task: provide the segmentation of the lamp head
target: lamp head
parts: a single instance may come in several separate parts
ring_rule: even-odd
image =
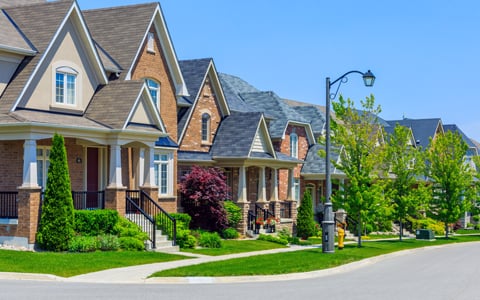
[[[369,87],[373,86],[375,80],[375,76],[373,74],[369,69],[367,72],[363,74],[363,78],[365,86]]]

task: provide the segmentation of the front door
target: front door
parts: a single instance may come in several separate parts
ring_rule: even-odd
[[[98,208],[99,206],[99,163],[99,148],[92,148],[88,147],[87,150],[87,208]]]

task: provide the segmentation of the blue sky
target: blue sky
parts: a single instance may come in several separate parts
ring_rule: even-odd
[[[480,2],[476,0],[444,0],[396,1],[374,0],[369,1],[347,0],[340,1],[306,0],[295,1],[287,0],[164,0],[160,2],[178,58],[185,59],[212,57],[218,71],[238,76],[260,89],[273,91],[281,97],[325,106],[325,78],[329,76],[333,80],[350,70],[366,71],[370,69],[378,77],[373,88],[364,87],[360,75],[349,76],[349,81],[340,88],[340,93],[358,103],[371,93],[382,108],[381,117],[388,120],[407,118],[441,118],[444,124],[456,124],[470,137],[480,141]],[[141,3],[149,1],[129,0],[78,0],[80,7],[86,9]]]

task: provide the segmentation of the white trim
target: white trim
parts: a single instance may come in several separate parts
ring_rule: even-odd
[[[97,76],[99,72],[101,76],[99,79],[99,81],[104,84],[108,83],[108,78],[107,78],[103,68],[103,64],[102,64],[91,37],[88,31],[81,13],[76,1],[74,1],[71,7],[62,21],[57,30],[53,36],[47,48],[32,72],[23,89],[19,96],[10,110],[10,112],[14,112],[24,96],[28,88],[38,72],[42,67],[45,60],[48,56],[60,34],[64,30],[66,22],[71,18],[73,10],[75,11],[82,27],[84,35],[86,35],[88,44],[93,52],[95,58],[97,69]],[[80,36],[81,38],[81,31]]]
[[[149,100],[150,101],[146,101],[147,106],[149,107],[151,112],[153,111],[152,115],[154,118],[157,126],[160,127],[163,133],[166,133],[166,130],[162,120],[159,113],[158,109],[156,109],[152,98],[151,97],[150,92],[146,84],[146,82],[144,82],[135,102],[130,111],[123,126],[122,125],[122,130],[126,130],[128,124],[131,120],[135,111],[139,104],[142,98],[142,95],[146,96]]]
[[[250,147],[248,155],[249,158],[254,151],[253,152],[254,143],[255,138],[258,133],[259,129],[262,128],[264,134],[263,135],[265,138],[268,153],[272,155],[273,159],[276,159],[276,153],[272,143],[271,138],[268,131],[264,117],[263,113],[258,124],[257,129],[252,141],[250,143]]]
[[[163,197],[174,196],[174,182],[176,181],[174,177],[174,151],[170,151],[162,150],[155,148],[154,154],[159,156],[159,160],[155,160],[152,154],[152,169],[154,166],[158,166],[157,168],[158,174],[154,174],[154,168],[151,173],[155,175],[152,180],[155,186],[158,186],[158,193],[159,197]],[[162,164],[167,166],[167,176],[166,181],[167,179],[166,193],[162,193],[161,176],[160,178],[161,168]],[[162,155],[167,155],[167,160],[162,162],[161,157]],[[158,185],[156,181],[158,177]]]
[[[52,64],[52,82],[51,86],[52,90],[52,100],[50,106],[51,107],[66,109],[83,110],[83,87],[81,86],[83,82],[83,73],[76,70],[80,70],[81,68],[73,62],[60,60]],[[70,104],[66,102],[66,91],[68,90],[64,89],[64,102],[62,103],[56,102],[56,73],[69,74],[75,75],[75,96],[74,103]],[[67,83],[65,77],[64,87]]]
[[[4,45],[0,45],[0,50],[2,50],[6,52],[18,54],[28,56],[33,56],[37,54],[37,51],[33,50],[14,47]]]
[[[304,127],[307,135],[307,138],[310,146],[311,145],[316,144],[316,143],[313,131],[311,127],[311,124],[309,123],[300,122],[289,120],[284,128],[281,139],[285,139],[286,132],[288,128],[289,125],[296,126]]]

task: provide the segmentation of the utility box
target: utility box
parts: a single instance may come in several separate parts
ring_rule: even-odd
[[[427,240],[431,240],[435,239],[435,237],[433,231],[429,229],[417,229],[416,232],[416,239]]]

